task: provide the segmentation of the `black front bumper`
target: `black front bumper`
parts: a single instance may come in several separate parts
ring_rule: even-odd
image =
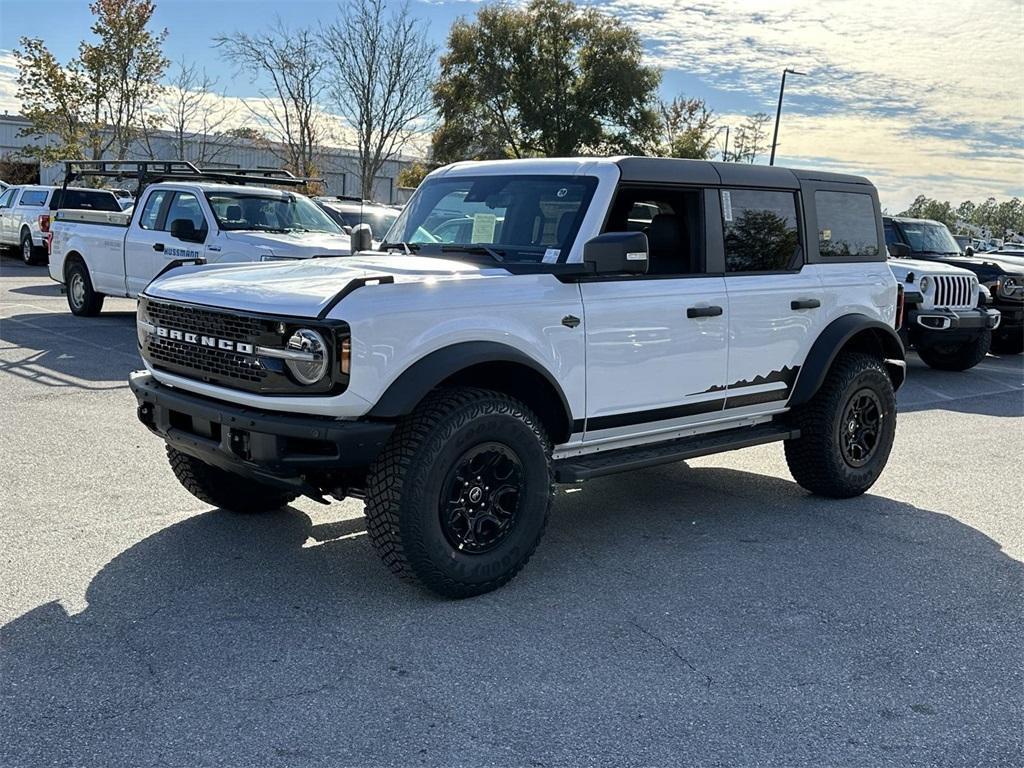
[[[331,472],[363,469],[371,463],[392,433],[395,424],[375,421],[342,421],[330,418],[257,410],[237,406],[160,384],[147,370],[130,373],[129,384],[138,401],[138,417],[143,424],[174,448],[219,468],[266,482],[285,484],[307,492],[311,477],[327,477]]]
[[[989,329],[993,329],[999,325],[1001,321],[1000,313],[985,306],[971,309],[955,311],[947,308],[939,308],[928,310],[913,308],[907,311],[907,326],[919,330],[940,332],[959,331],[975,331]]]

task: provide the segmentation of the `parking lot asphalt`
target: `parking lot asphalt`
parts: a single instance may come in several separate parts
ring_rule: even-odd
[[[597,480],[559,492],[545,539],[525,571],[504,589],[470,601],[448,602],[396,581],[377,559],[365,535],[361,501],[324,506],[305,500],[270,516],[238,516],[206,507],[177,485],[158,442],[139,425],[125,376],[139,366],[131,301],[109,299],[102,317],[75,319],[44,271],[4,257],[0,270],[0,766],[20,766],[802,766],[1021,765],[1024,759],[1024,359],[991,357],[963,374],[932,371],[911,355],[893,455],[879,483],[864,497],[836,502],[810,496],[790,479],[778,444]]]

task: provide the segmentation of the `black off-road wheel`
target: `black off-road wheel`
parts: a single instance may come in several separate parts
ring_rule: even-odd
[[[821,388],[810,401],[796,409],[793,415],[801,434],[800,438],[785,441],[785,454],[790,471],[797,482],[812,493],[835,498],[848,498],[862,494],[872,486],[884,468],[893,444],[896,422],[896,400],[892,383],[880,359],[864,353],[843,353],[834,362]]]
[[[1024,350],[1024,329],[1019,328],[1007,329],[1000,328],[993,335],[991,347],[991,351],[1001,355],[1021,354]]]
[[[546,526],[553,494],[550,442],[538,418],[522,402],[501,393],[471,388],[454,388],[435,391],[400,423],[371,468],[367,488],[366,515],[369,538],[390,570],[404,580],[416,582],[445,597],[462,598],[486,593],[504,585],[520,571],[532,555]]]
[[[936,369],[950,371],[964,371],[972,368],[984,359],[992,344],[992,331],[987,329],[969,341],[932,343],[928,345],[917,345],[916,349],[921,359],[929,366]]]
[[[34,246],[30,233],[27,231],[23,231],[20,238],[20,252],[23,262],[27,265],[33,265],[43,263],[46,254],[45,249]]]
[[[102,309],[104,301],[104,295],[96,292],[93,288],[88,271],[83,262],[75,260],[65,269],[67,299],[70,310],[75,316],[96,316]]]
[[[232,512],[253,514],[268,512],[282,508],[297,498],[297,494],[282,490],[278,487],[250,480],[212,466],[167,445],[168,460],[175,475],[183,487],[201,501]]]

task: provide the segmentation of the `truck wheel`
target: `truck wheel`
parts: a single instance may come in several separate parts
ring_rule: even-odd
[[[460,598],[482,594],[506,584],[528,562],[546,526],[553,493],[550,441],[536,416],[518,400],[497,392],[468,388],[455,388],[435,391],[400,423],[370,470],[367,486],[366,516],[369,538],[386,564],[399,578],[417,582],[442,596]]]
[[[45,250],[34,246],[29,232],[23,230],[20,240],[21,255],[23,262],[27,265],[32,265],[42,263]]]
[[[1018,328],[1012,329],[1000,329],[993,335],[991,347],[992,351],[1000,355],[1019,354],[1024,352],[1024,329]]]
[[[92,285],[88,270],[82,262],[76,260],[68,266],[66,272],[66,288],[68,305],[73,314],[79,316],[95,316],[101,311],[105,296],[94,291]]]
[[[894,440],[896,421],[896,401],[892,383],[881,362],[875,357],[862,353],[843,353],[834,362],[821,388],[810,401],[794,410],[795,422],[801,432],[801,437],[785,441],[785,453],[790,472],[800,485],[813,493],[835,498],[847,498],[862,494],[874,484],[885,466]]]
[[[951,371],[964,371],[974,367],[986,356],[992,343],[992,331],[987,329],[972,340],[960,343],[935,343],[928,345],[917,345],[916,349],[922,360],[929,366],[936,369]]]
[[[167,445],[167,453],[170,465],[175,475],[183,487],[201,501],[236,513],[260,513],[280,509],[294,500],[298,495],[280,489],[274,486],[250,480],[207,464]]]

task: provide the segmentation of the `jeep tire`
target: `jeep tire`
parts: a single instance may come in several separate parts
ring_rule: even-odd
[[[1001,355],[1019,354],[1024,352],[1024,328],[1017,327],[1015,328],[999,328],[993,335],[991,349],[994,352]]]
[[[368,536],[387,566],[402,579],[416,582],[444,597],[463,598],[491,591],[510,581],[530,559],[545,529],[553,495],[550,440],[537,417],[520,401],[499,392],[470,388],[441,389],[429,394],[413,413],[403,419],[371,467],[367,484],[366,509]]]
[[[985,329],[978,335],[968,341],[945,343],[941,341],[928,344],[921,343],[916,345],[916,349],[922,361],[932,368],[949,371],[964,371],[974,367],[986,356],[992,344],[992,330]]]
[[[297,494],[263,483],[257,482],[212,466],[179,451],[168,445],[166,449],[169,462],[173,472],[183,487],[201,501],[229,511],[240,513],[261,513],[280,509],[295,499]]]
[[[66,288],[68,305],[72,313],[77,316],[95,316],[101,311],[104,301],[104,295],[96,292],[93,288],[88,270],[83,262],[76,260],[66,267]]]
[[[792,475],[801,486],[815,494],[835,498],[848,498],[862,494],[872,486],[884,468],[893,444],[896,422],[896,400],[891,380],[879,358],[863,353],[842,353],[834,362],[818,392],[806,403],[795,409],[794,420],[801,437],[785,441],[785,456]]]

